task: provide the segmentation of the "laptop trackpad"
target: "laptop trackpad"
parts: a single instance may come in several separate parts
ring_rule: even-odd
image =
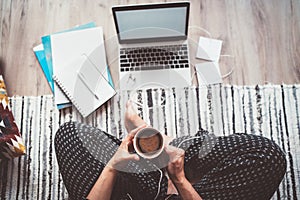
[[[152,71],[144,71],[140,72],[141,84],[144,84],[145,86],[149,85],[151,88],[164,87],[162,88],[175,87],[184,87],[188,85],[186,82],[186,81],[179,73],[174,70],[154,70]]]
[[[174,87],[181,88],[189,86],[189,82],[188,82],[190,75],[190,73],[188,69],[179,71],[180,70],[168,70],[164,69],[164,70],[141,71],[137,72],[138,71],[128,73],[125,75],[123,75],[120,81],[120,85],[122,90],[126,90],[152,88],[169,88]]]

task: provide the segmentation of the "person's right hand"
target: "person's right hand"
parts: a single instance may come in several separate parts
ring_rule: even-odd
[[[124,140],[123,140],[118,149],[114,155],[111,159],[108,164],[109,167],[119,170],[121,170],[127,165],[130,160],[134,160],[138,161],[139,160],[139,156],[136,154],[130,153],[129,150],[132,146],[134,137],[138,131],[146,127],[148,125],[143,125],[131,131]]]

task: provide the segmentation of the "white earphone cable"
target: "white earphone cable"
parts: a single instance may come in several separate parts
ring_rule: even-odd
[[[156,200],[159,195],[159,194],[161,187],[161,182],[163,177],[163,173],[161,169],[159,169],[155,164],[154,166],[159,170],[160,174],[160,179],[158,185],[158,190],[156,195],[154,199],[155,200]]]

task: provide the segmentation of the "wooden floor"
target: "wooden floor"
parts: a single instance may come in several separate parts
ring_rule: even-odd
[[[199,36],[209,36],[204,29],[208,31],[212,38],[223,40],[222,54],[232,55],[229,57],[222,57],[220,61],[221,70],[224,75],[234,66],[234,71],[228,78],[224,79],[224,83],[243,85],[247,85],[271,83],[278,84],[284,83],[289,84],[300,83],[300,0],[294,0],[225,0],[191,0],[190,24],[190,38],[196,45]],[[111,0],[30,0],[0,0],[0,63],[7,86],[9,95],[37,95],[50,94],[51,91],[33,52],[32,48],[40,43],[40,37],[44,35],[67,29],[76,25],[94,21],[98,25],[103,27],[105,31],[105,39],[109,40],[115,36],[114,24],[111,9],[112,5],[137,3],[156,2],[156,0]],[[114,42],[107,47],[109,63],[117,56],[113,53],[118,43]],[[111,65],[111,69],[115,82],[117,79],[117,65]]]

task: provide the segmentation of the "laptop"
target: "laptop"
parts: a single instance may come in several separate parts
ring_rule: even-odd
[[[115,25],[119,43],[119,85],[121,90],[130,90],[146,88],[154,88],[161,87],[165,88],[180,87],[186,87],[191,85],[191,73],[187,38],[188,32],[189,12],[190,2],[172,2],[174,3],[145,4],[118,6],[113,6],[112,8]]]

